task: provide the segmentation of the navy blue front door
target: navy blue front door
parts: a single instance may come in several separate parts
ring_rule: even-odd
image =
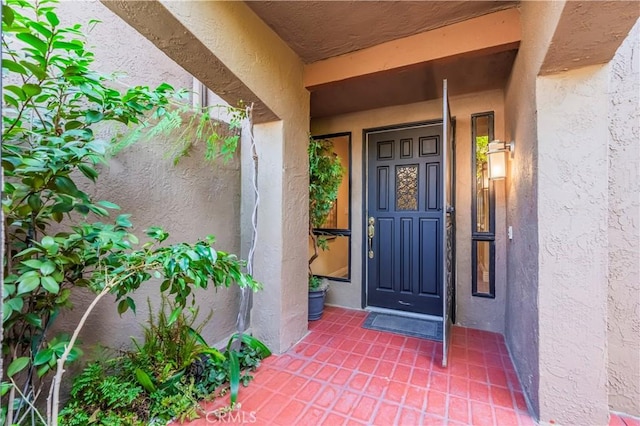
[[[368,279],[367,290],[367,304],[371,306],[441,316],[443,312],[442,246],[442,225],[443,211],[442,122],[410,128],[372,132],[367,134],[368,152],[368,167],[367,246]]]

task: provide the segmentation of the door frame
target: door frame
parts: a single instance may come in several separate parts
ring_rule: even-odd
[[[360,242],[361,247],[362,269],[361,302],[362,310],[367,307],[368,276],[367,247],[366,241],[367,235],[367,223],[368,211],[367,209],[369,196],[367,186],[369,173],[368,166],[368,134],[376,132],[393,131],[404,130],[412,128],[425,127],[436,125],[443,126],[443,118],[427,120],[369,128],[362,130],[362,168],[363,172],[362,187],[362,238]],[[423,315],[421,314],[412,314],[415,315]]]

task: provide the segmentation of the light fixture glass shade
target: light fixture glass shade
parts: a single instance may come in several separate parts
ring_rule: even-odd
[[[500,141],[494,141],[489,143],[489,149],[487,154],[489,167],[489,178],[493,180],[502,179],[506,178],[506,157],[507,151],[505,147],[505,143]]]

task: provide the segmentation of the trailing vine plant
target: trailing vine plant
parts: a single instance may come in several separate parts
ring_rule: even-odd
[[[75,343],[84,322],[100,299],[109,294],[115,295],[119,314],[137,308],[130,294],[153,277],[161,280],[159,291],[170,295],[175,307],[170,317],[175,317],[189,303],[193,303],[193,289],[236,285],[255,291],[261,286],[243,270],[245,264],[233,255],[213,248],[215,239],[210,236],[194,243],[164,244],[169,235],[160,227],[151,227],[146,233],[149,240],[140,246],[139,238],[130,232],[132,224],[125,213],[111,220],[109,212],[120,209],[114,202],[94,199],[78,185],[80,179],[99,180],[100,165],[106,163],[110,152],[116,152],[142,138],[183,129],[174,158],[185,156],[198,141],[204,141],[208,159],[231,156],[237,145],[239,124],[245,111],[241,108],[234,110],[231,131],[223,134],[212,126],[210,109],[194,111],[180,102],[185,94],[164,83],[154,88],[139,86],[118,90],[115,81],[92,70],[94,56],[85,43],[82,26],[61,26],[53,1],[7,0],[2,7],[2,71],[5,84],[3,94],[2,165],[4,173],[2,204],[4,233],[2,314],[3,346],[2,420],[10,424],[27,422],[57,424],[59,389],[66,362],[75,361],[81,354]],[[71,308],[70,294],[78,288],[85,288],[97,294],[73,333],[52,334],[52,326],[61,312]],[[103,140],[98,135],[105,124],[130,129],[111,140]],[[47,401],[47,420],[35,409],[45,397]],[[56,372],[48,393],[42,384]]]

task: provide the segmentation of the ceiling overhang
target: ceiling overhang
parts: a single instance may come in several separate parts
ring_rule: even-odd
[[[509,9],[474,18],[444,27],[392,41],[306,65],[304,79],[306,87],[310,90],[326,84],[358,77],[426,63],[447,58],[467,55],[482,51],[497,53],[513,49],[521,40],[520,15],[518,9]]]
[[[521,38],[520,15],[518,9],[508,9],[385,43],[365,49],[306,65],[304,78],[306,87],[311,93],[311,117],[316,118],[396,105],[408,104],[442,97],[442,79],[448,79],[451,96],[504,88],[509,77]]]
[[[382,1],[359,0],[355,1],[319,1],[315,0],[295,1],[260,1],[245,1],[251,9],[307,64],[382,44],[387,42],[447,26],[473,18],[516,6],[519,2],[511,0],[487,0],[461,1],[457,0],[435,1],[388,0]]]
[[[515,1],[308,1],[302,2],[280,1],[246,1],[249,6],[304,62],[304,85],[311,93],[311,118],[322,117],[435,99],[442,96],[442,79],[448,79],[451,96],[504,88],[509,77],[521,38],[520,12]]]
[[[612,59],[618,48],[640,16],[640,3],[636,1],[602,1],[600,2],[565,2],[561,15],[540,71],[541,75],[552,74],[592,65],[607,63]]]
[[[207,46],[202,41],[203,37],[193,33],[199,30],[209,30],[206,27],[195,28],[182,21],[174,9],[189,5],[184,2],[173,2],[169,1],[100,0],[103,4],[141,34],[153,43],[162,51],[211,90],[231,105],[236,105],[240,98],[248,105],[254,104],[253,115],[255,122],[266,122],[279,119],[278,115],[268,107],[254,91],[240,78]],[[208,7],[204,2],[196,3],[191,6]]]
[[[448,96],[454,96],[504,88],[505,83],[508,79],[517,53],[517,43],[512,49],[499,52],[484,51],[454,57],[450,57],[352,78],[322,85],[311,90],[311,118],[317,118],[397,105],[414,103],[442,97],[442,80],[448,79]]]

